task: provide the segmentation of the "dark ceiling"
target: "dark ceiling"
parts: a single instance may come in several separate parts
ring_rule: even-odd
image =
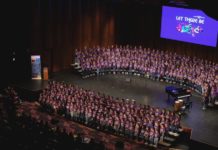
[[[137,4],[146,5],[150,4],[159,6],[164,5],[169,5],[179,7],[186,7],[196,9],[200,9],[204,11],[207,15],[217,20],[218,20],[218,14],[217,9],[214,5],[214,0],[106,0],[104,1],[115,3],[132,4]]]

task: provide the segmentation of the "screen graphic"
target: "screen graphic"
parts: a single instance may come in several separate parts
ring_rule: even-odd
[[[187,42],[215,47],[216,47],[217,41],[218,25],[218,21],[215,20],[205,14],[200,10],[190,9],[171,7],[167,6],[163,6],[162,9],[161,33],[162,38],[170,39]]]

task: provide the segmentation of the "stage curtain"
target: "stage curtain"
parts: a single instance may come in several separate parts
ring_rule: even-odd
[[[160,38],[161,10],[161,5],[156,3],[147,3],[143,4],[137,3],[131,3],[125,2],[121,3],[105,0],[63,0],[65,1],[57,0],[34,0],[31,4],[31,8],[30,33],[29,37],[30,41],[29,48],[32,53],[42,54],[42,63],[49,67],[50,72],[54,72],[69,68],[72,61],[72,56],[76,48],[82,48],[85,46],[90,47],[98,45],[105,46],[114,44],[123,45],[129,44],[130,45],[139,45],[156,49],[167,50],[190,56],[196,56],[204,59],[208,59],[214,61],[218,61],[218,52],[217,48],[208,47],[200,45],[197,45],[170,40]]]

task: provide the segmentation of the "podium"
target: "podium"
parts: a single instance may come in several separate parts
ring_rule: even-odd
[[[49,76],[48,78],[48,67],[43,67],[43,80],[48,80]]]

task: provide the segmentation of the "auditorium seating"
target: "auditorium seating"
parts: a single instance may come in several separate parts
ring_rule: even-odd
[[[145,105],[137,104],[135,101],[116,98],[116,99],[111,96],[88,90],[83,89],[73,85],[62,82],[50,81],[47,88],[42,92],[40,96],[39,101],[44,108],[47,109],[56,114],[58,114],[74,121],[92,128],[112,134],[132,139],[135,139],[151,146],[157,146],[159,141],[163,142],[168,140],[170,144],[175,141],[173,138],[168,136],[168,132],[178,133],[180,128],[180,116],[173,112],[166,109],[162,109]]]
[[[75,147],[76,142],[78,138],[77,137],[82,133],[80,142],[78,142],[79,145],[85,147],[93,147],[93,142],[100,141],[105,138],[111,142],[112,140],[113,142],[109,144],[103,142],[106,147],[104,148],[109,148],[120,147],[121,144],[117,145],[117,141],[123,142],[123,148],[128,149],[139,149],[143,147],[151,146],[156,146],[151,142],[147,141],[147,146],[144,145],[144,140],[140,139],[136,137],[130,137],[129,135],[125,135],[112,131],[100,129],[95,126],[90,126],[88,128],[82,126],[88,126],[78,118],[72,122],[70,118],[67,118],[67,114],[58,115],[61,112],[53,113],[49,113],[41,111],[40,106],[37,102],[28,102],[23,101],[22,103],[16,103],[19,105],[16,110],[18,118],[14,120],[22,123],[20,127],[24,129],[21,129],[28,132],[24,135],[27,140],[29,136],[30,141],[24,142],[17,140],[16,143],[23,147],[24,146],[28,148],[40,148],[42,145],[38,143],[45,141],[44,137],[48,139],[46,147],[56,149],[61,149],[66,146],[70,146]],[[158,149],[165,149],[162,147],[169,147],[177,141],[178,132],[175,137],[176,131],[170,125],[169,130],[165,132],[164,138],[158,142]],[[79,88],[71,85],[68,85],[62,82],[62,83],[55,82],[58,86],[55,87],[58,89],[66,90],[70,87]],[[130,108],[139,106],[132,100],[123,100],[124,104],[128,102]],[[152,113],[155,113],[157,109],[147,106],[147,108],[152,108],[148,111],[155,111]],[[11,89],[11,96],[17,95],[15,91]],[[114,101],[118,101],[118,99],[113,99],[113,97],[108,97],[105,95],[107,99],[108,98]],[[92,95],[92,91],[85,91]],[[102,145],[96,144],[97,148]],[[170,119],[166,116],[169,120],[173,119],[171,115]],[[159,125],[154,122],[154,126]],[[45,91],[49,90],[48,86]],[[108,106],[113,108],[113,104],[110,106]],[[146,107],[142,107],[142,109],[146,109]],[[81,124],[83,125],[78,125],[78,123]],[[72,94],[71,92],[67,94]],[[90,129],[90,127],[95,129]],[[174,136],[169,136],[172,134]],[[92,143],[92,138],[94,140]],[[65,119],[62,117],[65,116]],[[56,94],[58,95],[58,91]],[[94,134],[92,133],[97,132]],[[168,113],[168,111],[165,112]]]

